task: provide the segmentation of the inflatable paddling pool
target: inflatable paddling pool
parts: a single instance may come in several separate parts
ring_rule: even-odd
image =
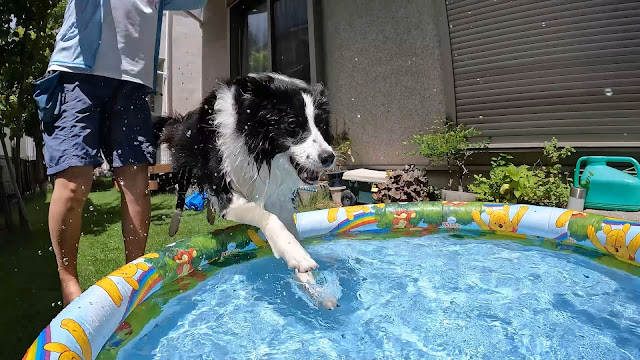
[[[515,348],[506,347],[497,353],[478,353],[447,348],[447,342],[428,343],[412,330],[428,331],[427,316],[413,316],[417,323],[382,329],[387,325],[373,324],[375,317],[364,319],[365,314],[385,314],[376,310],[388,305],[396,309],[403,303],[392,303],[400,295],[382,299],[367,297],[365,287],[367,276],[383,282],[374,269],[387,259],[404,256],[425,266],[436,264],[430,256],[452,259],[441,263],[434,268],[452,266],[461,252],[471,248],[476,260],[491,257],[490,262],[499,263],[509,253],[509,262],[488,272],[498,272],[514,263],[514,272],[530,269],[518,259],[520,250],[492,247],[483,243],[495,240],[502,245],[507,240],[525,247],[532,244],[552,254],[563,253],[561,261],[586,257],[601,269],[585,271],[579,280],[592,281],[598,272],[616,271],[607,277],[622,284],[637,281],[640,273],[636,256],[640,243],[640,224],[598,215],[562,209],[524,205],[447,202],[424,202],[353,206],[297,214],[296,223],[305,246],[324,268],[360,269],[363,273],[338,279],[343,292],[342,307],[330,313],[338,318],[323,318],[327,312],[308,305],[297,310],[307,318],[316,316],[326,322],[353,320],[353,324],[342,323],[341,332],[312,337],[298,349],[293,342],[278,349],[280,354],[290,351],[293,358],[304,353],[301,349],[315,349],[309,355],[323,357],[400,357],[409,356],[428,357],[470,355],[516,356]],[[282,291],[268,296],[260,293],[267,276],[253,279],[247,274],[275,272],[284,279],[285,264],[273,258],[260,232],[251,226],[239,225],[177,242],[125,265],[99,281],[58,314],[40,334],[25,354],[24,359],[35,359],[200,358],[268,358],[284,339],[271,339],[266,335],[250,336],[227,349],[230,339],[220,344],[201,333],[187,335],[194,349],[180,349],[175,339],[186,338],[175,330],[184,325],[184,330],[222,328],[224,318],[233,320],[226,332],[241,331],[233,327],[251,326],[253,319],[263,317],[254,326],[280,326],[279,333],[298,326],[294,315],[279,313],[279,302],[303,301],[278,283]],[[425,290],[424,276],[419,275],[398,294],[425,306],[421,301],[430,296],[437,300],[440,291]],[[236,319],[227,312],[220,312],[235,296],[261,310]],[[550,354],[529,348],[529,344],[517,351],[562,357],[562,351]],[[383,266],[407,273],[412,272],[392,261]],[[482,280],[474,279],[464,292],[483,287]],[[630,294],[627,306],[640,306],[640,297]],[[501,326],[513,320],[499,318],[486,326]],[[592,341],[595,350],[611,348],[611,344]],[[455,342],[450,333],[430,333],[430,340],[442,335]],[[391,247],[379,245],[378,239],[394,239]],[[251,338],[251,354],[239,348]],[[487,269],[471,268],[466,276],[471,276]],[[446,320],[432,331],[446,331]],[[639,352],[638,340],[626,345]],[[336,331],[335,324],[315,325]],[[244,288],[257,293],[245,299]],[[446,290],[455,295],[461,291],[457,286]],[[294,309],[299,305],[287,303],[282,309]],[[533,253],[528,255],[534,260],[539,256],[556,256]],[[212,298],[218,292],[228,297],[224,299]],[[442,241],[443,247],[432,247],[435,241]],[[369,349],[358,348],[356,344],[369,344]],[[206,323],[182,324],[197,319]],[[381,292],[396,293],[393,286]],[[232,289],[223,285],[239,281]],[[241,314],[243,308],[226,309]],[[274,341],[260,348],[260,341]],[[395,324],[392,313],[386,323]],[[476,351],[483,351],[482,345],[474,344]],[[193,308],[198,304],[209,306],[205,309]],[[613,327],[611,331],[624,333],[619,327]],[[394,286],[404,281],[402,277],[395,280]],[[474,329],[475,322],[462,327]],[[193,354],[199,348],[206,354]],[[377,260],[375,253],[386,254]],[[243,270],[240,266],[258,266]],[[314,329],[301,330],[313,334]],[[375,334],[384,330],[384,337]],[[527,274],[532,279],[539,275]],[[405,252],[392,250],[403,248]]]

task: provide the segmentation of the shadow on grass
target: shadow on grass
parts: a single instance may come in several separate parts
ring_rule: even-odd
[[[24,232],[6,233],[0,233],[0,282],[1,286],[0,297],[0,359],[20,359],[38,334],[62,308],[58,303],[61,297],[54,253],[49,250],[50,244],[47,224],[48,204],[46,195],[40,194],[28,198],[25,205],[33,230],[30,235]]]

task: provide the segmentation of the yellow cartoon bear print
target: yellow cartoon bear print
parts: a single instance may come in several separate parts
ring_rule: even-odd
[[[570,210],[563,212],[557,219],[554,225],[558,228],[565,226],[570,219],[580,217],[586,217],[587,215],[586,213],[578,211]]]
[[[64,344],[55,342],[45,344],[43,349],[52,352],[59,353],[59,360],[92,360],[92,348],[85,331],[75,320],[67,318],[61,321],[60,327],[70,333],[76,341],[81,350],[82,356],[81,356]]]
[[[332,208],[328,210],[327,219],[329,223],[333,223],[337,220],[337,216],[340,209],[345,209],[347,219],[352,220],[354,219],[355,214],[361,211],[364,213],[368,213],[372,211],[368,206],[364,205],[356,205],[354,206],[350,206],[339,208]],[[375,207],[383,208],[386,204],[376,204]]]
[[[485,223],[481,217],[481,213],[477,210],[472,210],[472,216],[474,220],[482,230],[491,230],[500,233],[513,233],[517,232],[518,225],[524,215],[528,210],[528,206],[521,206],[511,220],[509,216],[510,205],[504,205],[502,209],[496,210],[490,207],[486,208],[485,212],[489,215],[489,224]]]
[[[628,222],[622,226],[622,229],[614,229],[609,225],[605,225],[602,230],[606,237],[605,245],[603,246],[596,234],[594,226],[589,225],[587,229],[587,234],[593,245],[601,251],[609,253],[623,260],[635,261],[635,256],[640,245],[640,233],[635,236],[627,245],[626,239],[631,226]]]
[[[133,278],[139,269],[140,270],[145,271],[149,269],[149,265],[143,262],[138,262],[136,263],[129,263],[111,273],[96,283],[101,288],[106,291],[116,306],[120,307],[123,299],[123,296],[115,282],[108,277],[119,277],[123,279],[136,291],[139,287],[137,280]]]

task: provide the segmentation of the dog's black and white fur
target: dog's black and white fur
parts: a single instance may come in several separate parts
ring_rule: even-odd
[[[266,237],[276,257],[282,257],[290,268],[304,274],[318,266],[300,244],[293,216],[295,212],[294,195],[301,181],[310,184],[317,181],[321,171],[333,167],[335,155],[330,146],[331,140],[328,102],[324,88],[320,85],[309,85],[302,81],[274,73],[264,74],[251,74],[220,85],[204,99],[200,107],[183,116],[173,115],[156,120],[156,129],[163,132],[159,142],[168,144],[171,151],[174,171],[179,173],[179,196],[177,211],[181,211],[184,204],[184,193],[192,182],[207,193],[211,208],[227,219],[259,227]]]

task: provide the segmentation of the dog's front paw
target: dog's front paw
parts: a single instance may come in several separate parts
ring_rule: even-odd
[[[315,269],[319,266],[310,256],[293,235],[283,226],[279,227],[274,226],[266,231],[267,239],[274,254],[277,258],[283,258],[289,268],[297,270],[299,272],[304,273]]]
[[[310,256],[306,251],[294,237],[292,241],[284,246],[286,247],[280,250],[279,252],[289,268],[297,270],[298,272],[305,273],[315,269],[319,266]]]

